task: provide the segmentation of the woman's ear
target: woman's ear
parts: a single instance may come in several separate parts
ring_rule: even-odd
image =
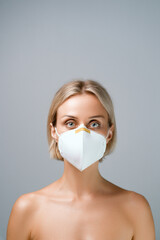
[[[112,123],[112,125],[109,129],[109,134],[107,138],[107,145],[108,143],[112,138],[114,129],[114,125]]]
[[[56,133],[55,128],[52,123],[50,123],[51,131],[51,135],[53,139],[57,142],[58,142],[58,137]]]

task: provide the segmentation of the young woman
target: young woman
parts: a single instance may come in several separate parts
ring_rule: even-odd
[[[117,136],[115,116],[111,98],[105,88],[97,82],[90,80],[84,81],[80,80],[76,80],[63,85],[56,93],[51,104],[48,116],[47,129],[50,157],[56,159],[64,161],[64,171],[61,178],[47,186],[35,192],[24,194],[17,199],[13,206],[8,224],[7,235],[7,240],[94,240],[155,240],[155,233],[153,217],[149,203],[144,196],[132,191],[124,189],[110,182],[102,177],[99,171],[98,166],[99,162],[103,162],[103,158],[114,150]]]

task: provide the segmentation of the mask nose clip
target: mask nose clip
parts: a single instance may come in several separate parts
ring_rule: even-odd
[[[89,133],[90,133],[90,130],[87,128],[86,127],[84,124],[81,124],[78,129],[75,130],[75,133],[77,133],[81,131],[85,131]]]

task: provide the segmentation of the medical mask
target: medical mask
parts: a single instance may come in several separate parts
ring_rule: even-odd
[[[72,164],[75,167],[79,170],[82,171],[91,165],[98,160],[102,158],[104,153],[106,149],[106,138],[108,137],[109,131],[109,129],[106,137],[96,132],[85,127],[85,125],[81,124],[78,128],[70,130],[67,131],[61,134],[58,133],[56,127],[55,129],[58,136],[59,136],[58,145],[59,150],[62,157]]]

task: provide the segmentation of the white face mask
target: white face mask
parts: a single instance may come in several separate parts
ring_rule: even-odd
[[[82,171],[101,158],[102,158],[104,153],[106,149],[106,139],[108,137],[109,131],[108,129],[107,137],[105,137],[102,135],[96,132],[85,127],[85,125],[81,124],[80,126],[75,129],[69,130],[61,134],[58,134],[57,130],[55,127],[56,132],[59,137],[58,143],[58,147],[61,155],[65,159],[78,169]]]

